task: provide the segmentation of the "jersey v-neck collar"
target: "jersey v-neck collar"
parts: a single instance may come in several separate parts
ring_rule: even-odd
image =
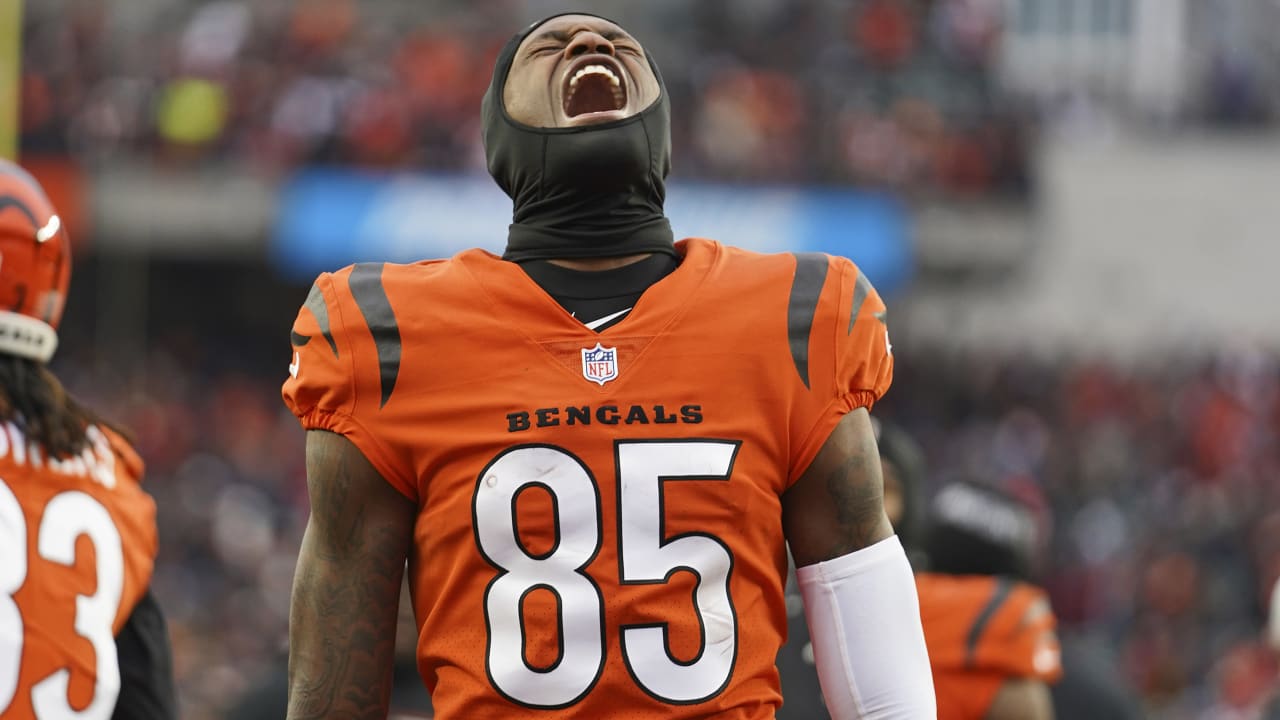
[[[585,271],[566,268],[541,259],[518,264],[537,284],[554,297],[570,300],[600,300],[633,295],[639,295],[678,267],[679,258],[664,254],[656,254],[622,267],[597,271]]]
[[[546,260],[521,261],[520,267],[541,287],[585,326],[599,333],[623,321],[644,292],[675,269],[679,263],[678,255],[655,254],[624,266],[601,271],[589,271],[563,267]]]
[[[711,240],[688,239],[677,242],[676,247],[682,259],[678,267],[647,289],[623,321],[598,333],[585,327],[581,321],[570,314],[519,265],[480,249],[463,252],[457,258],[491,299],[502,319],[537,341],[586,339],[603,336],[656,335],[687,310],[690,297],[697,291],[719,253],[719,246]]]

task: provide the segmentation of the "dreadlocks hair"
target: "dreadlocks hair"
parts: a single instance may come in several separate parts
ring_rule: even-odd
[[[0,421],[12,422],[30,440],[37,444],[52,458],[63,458],[79,454],[89,446],[88,426],[95,425],[115,428],[73,398],[47,366],[35,360],[9,354],[0,354]]]

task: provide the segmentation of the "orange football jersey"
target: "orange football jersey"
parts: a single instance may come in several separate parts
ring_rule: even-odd
[[[680,267],[646,291],[625,320],[600,332],[591,331],[554,301],[519,266],[478,250],[414,265],[364,264],[320,276],[300,312],[292,333],[294,356],[282,395],[304,426],[342,433],[358,446],[389,483],[420,506],[409,570],[419,634],[419,665],[439,718],[770,718],[781,701],[775,659],[787,626],[782,587],[786,568],[780,496],[805,469],[840,418],[853,408],[871,405],[889,386],[892,367],[881,299],[850,261],[821,254],[757,254],[694,238],[679,243]]]
[[[90,447],[77,457],[52,461],[26,440],[14,425],[0,426],[0,718],[15,720],[72,716],[105,720],[112,716],[121,684],[115,640],[150,583],[157,546],[154,501],[139,487],[143,463],[128,444],[109,430],[89,427]]]
[[[1055,630],[1056,621],[1044,592],[1034,586],[1006,578],[987,576],[968,576],[922,573],[916,576],[923,626],[934,678],[939,720],[980,720],[985,716],[1002,684],[1010,678],[1029,678],[1051,683],[1061,677],[1060,650]]]

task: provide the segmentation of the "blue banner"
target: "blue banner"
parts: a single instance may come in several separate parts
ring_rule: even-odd
[[[380,175],[341,170],[309,170],[294,177],[283,191],[271,244],[272,260],[280,274],[305,282],[318,273],[363,261],[409,262],[427,258],[447,257],[467,248],[480,247],[496,253],[502,252],[511,216],[511,202],[487,175]],[[890,293],[910,279],[913,261],[904,206],[893,196],[842,189],[674,183],[668,185],[666,209],[677,238],[698,236],[761,252],[820,251],[852,258],[884,294]]]

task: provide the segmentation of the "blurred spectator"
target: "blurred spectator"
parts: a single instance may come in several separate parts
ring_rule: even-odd
[[[181,77],[173,80],[162,92],[158,108],[157,129],[162,141],[177,146],[203,146],[215,141],[220,137],[225,127],[227,99],[225,89],[216,83],[193,77]]]
[[[907,0],[864,0],[852,5],[849,22],[851,39],[858,50],[870,63],[883,68],[901,64],[915,52],[918,32],[913,5]]]
[[[731,178],[768,178],[774,181],[794,181],[798,179],[802,158],[805,101],[800,86],[784,73],[735,67],[723,69],[711,78],[703,92],[702,103],[697,110],[696,129],[696,145],[703,159]]]

